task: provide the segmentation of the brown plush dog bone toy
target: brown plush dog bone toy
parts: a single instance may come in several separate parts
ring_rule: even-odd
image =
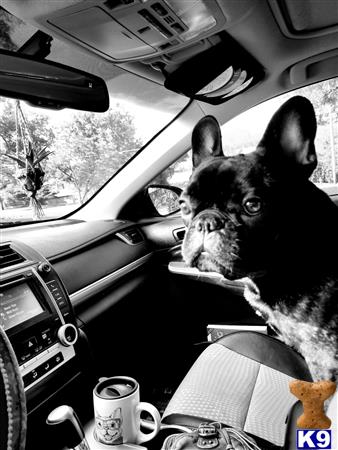
[[[289,383],[290,392],[298,398],[302,402],[304,411],[297,421],[297,427],[304,429],[326,429],[331,427],[331,420],[325,415],[324,408],[324,401],[328,399],[336,390],[336,384],[332,381],[326,381],[312,382],[314,383],[298,380],[294,380]]]

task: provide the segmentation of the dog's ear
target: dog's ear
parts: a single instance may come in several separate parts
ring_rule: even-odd
[[[301,96],[296,96],[290,99],[279,108],[270,121],[259,145],[264,151],[267,157],[271,156],[271,160],[283,167],[287,166],[302,173],[309,178],[317,164],[317,160],[314,143],[317,125],[314,109],[310,101]]]
[[[194,128],[192,135],[192,151],[193,167],[195,168],[205,159],[214,156],[223,156],[222,147],[222,143],[221,132],[220,127],[216,119],[212,116],[206,116],[198,122]]]

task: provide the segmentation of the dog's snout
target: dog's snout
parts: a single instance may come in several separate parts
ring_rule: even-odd
[[[204,233],[208,233],[221,229],[224,225],[224,220],[220,215],[213,213],[206,212],[199,214],[196,218],[196,230],[199,232]]]

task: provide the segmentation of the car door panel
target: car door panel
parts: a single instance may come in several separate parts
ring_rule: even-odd
[[[170,261],[182,261],[181,246],[183,241],[177,237],[184,237],[185,228],[181,217],[176,215],[171,217],[161,218],[157,221],[152,220],[152,224],[142,224],[142,231],[156,250],[157,267],[161,272],[161,277],[170,299],[170,304],[177,312],[176,316],[184,319],[184,323],[177,327],[181,329],[189,329],[185,336],[191,344],[206,340],[206,326],[213,323],[228,324],[245,324],[260,325],[264,322],[257,316],[241,294],[225,288],[213,285],[169,272],[168,265]]]

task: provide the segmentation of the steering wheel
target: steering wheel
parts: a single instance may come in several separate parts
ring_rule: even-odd
[[[0,450],[24,450],[26,438],[26,422],[27,418],[26,409],[26,402],[23,383],[18,364],[14,351],[6,334],[0,326]]]

